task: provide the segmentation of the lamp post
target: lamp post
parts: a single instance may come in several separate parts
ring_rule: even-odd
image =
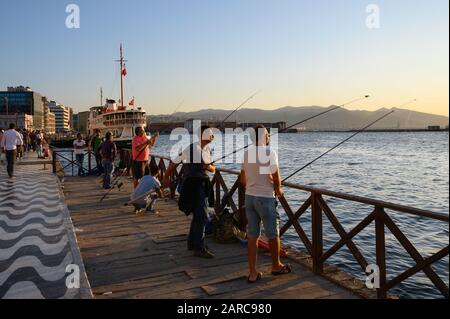
[[[6,112],[7,117],[9,115],[8,104],[8,97],[4,96],[1,97],[5,100]]]

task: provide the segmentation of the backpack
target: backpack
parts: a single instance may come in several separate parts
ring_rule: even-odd
[[[229,209],[225,209],[220,215],[215,217],[215,220],[213,220],[213,237],[216,242],[222,244],[226,244],[237,243],[238,239],[237,237],[240,231],[239,231],[237,222],[235,218],[235,214],[230,212]]]

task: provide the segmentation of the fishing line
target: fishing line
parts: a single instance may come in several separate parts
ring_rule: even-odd
[[[363,128],[359,130],[355,133],[350,136],[330,149],[326,152],[321,155],[308,163],[285,178],[282,182],[283,183],[285,182],[303,170],[310,166],[317,161],[342,145],[357,135],[365,131],[388,116],[394,113],[395,111],[393,110],[367,125]]]

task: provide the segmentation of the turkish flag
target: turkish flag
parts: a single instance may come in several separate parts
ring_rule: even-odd
[[[127,71],[125,67],[122,72],[122,75],[125,76],[127,75]]]
[[[133,106],[134,108],[135,101],[134,97],[129,103],[129,106]]]

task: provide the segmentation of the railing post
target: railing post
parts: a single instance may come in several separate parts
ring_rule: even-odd
[[[245,189],[239,180],[238,195],[238,199],[239,219],[239,227],[241,231],[246,231],[247,225],[247,220],[245,208]],[[240,180],[240,175],[238,177]]]
[[[221,191],[219,179],[220,177],[220,173],[217,171],[216,170],[215,177],[215,208],[216,214],[220,214],[219,210],[221,206]]]
[[[377,290],[377,297],[380,299],[386,299],[387,293],[384,289],[386,282],[386,255],[385,234],[384,215],[385,213],[383,207],[376,206],[375,211],[375,224],[376,246],[376,259],[377,265],[379,269],[379,282],[380,286]]]
[[[74,176],[74,153],[72,150],[71,155],[71,164],[72,172],[72,176]]]
[[[91,163],[92,157],[92,152],[90,151],[88,151],[88,171],[91,176],[92,172],[92,167]]]
[[[56,164],[56,160],[57,152],[56,152],[52,150],[51,152],[52,158],[52,163],[53,173],[55,174],[57,173]]]
[[[322,210],[319,204],[318,200],[321,195],[312,191],[311,195],[312,203],[312,235],[313,257],[313,270],[316,275],[319,275],[323,273],[323,263],[322,259],[323,251],[323,231]]]

